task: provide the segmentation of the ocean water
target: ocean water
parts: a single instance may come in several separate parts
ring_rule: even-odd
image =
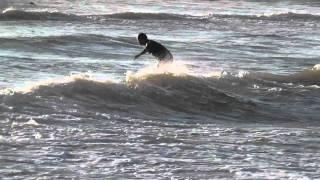
[[[186,0],[161,1],[153,0],[118,1],[88,0],[35,0],[32,5],[29,0],[0,0],[0,179],[320,179],[320,2],[316,0],[255,1],[251,0],[232,1]],[[158,68],[156,59],[146,54],[135,61],[133,57],[144,49],[136,42],[136,35],[144,31],[150,38],[163,44],[171,51],[175,59],[174,63]]]

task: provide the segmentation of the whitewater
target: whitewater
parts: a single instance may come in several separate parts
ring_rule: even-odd
[[[154,0],[120,1],[82,0],[77,1],[59,0],[48,1],[2,0],[0,7],[0,179],[320,179],[320,173],[320,24],[320,2],[311,0],[305,1],[200,1],[190,0],[158,1]],[[173,63],[158,67],[156,59],[150,55],[145,55],[133,61],[135,55],[142,51],[143,47],[138,45],[136,38],[139,32],[145,32],[150,39],[158,41],[171,51],[175,59]]]

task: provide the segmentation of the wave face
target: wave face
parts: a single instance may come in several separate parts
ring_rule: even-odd
[[[143,13],[127,12],[110,14],[98,15],[83,15],[67,14],[59,12],[34,11],[12,10],[5,10],[0,16],[0,20],[4,21],[21,20],[33,20],[42,21],[46,20],[51,21],[70,21],[93,20],[103,20],[114,19],[137,20],[196,20],[194,21],[203,20],[226,19],[237,19],[260,20],[287,21],[288,20],[307,20],[318,21],[320,20],[320,16],[311,14],[307,14],[291,13],[293,12],[275,14],[267,15],[238,15],[216,14],[212,14],[205,16],[197,16],[177,14],[161,13]]]

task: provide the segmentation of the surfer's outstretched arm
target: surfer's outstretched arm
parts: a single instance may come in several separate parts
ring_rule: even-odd
[[[147,48],[145,48],[142,52],[135,56],[134,59],[136,59],[147,52],[148,52]]]

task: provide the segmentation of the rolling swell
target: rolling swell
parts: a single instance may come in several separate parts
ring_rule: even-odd
[[[139,20],[139,19],[156,20],[179,20],[190,19],[195,18],[195,16],[183,15],[174,14],[162,13],[141,13],[127,12],[123,12],[125,13],[120,13],[105,15],[99,16],[102,17],[109,18],[122,19]]]
[[[319,15],[307,14],[291,13],[293,12],[275,14],[267,15],[239,15],[217,14],[213,14],[202,16],[195,16],[184,14],[180,14],[158,13],[141,13],[127,12],[123,12],[125,13],[120,13],[101,15],[95,15],[87,16],[96,19],[102,20],[109,19],[115,19],[138,20],[175,20],[198,21],[205,21],[217,19],[237,19],[260,20],[268,20],[277,21],[300,20],[305,20],[318,21],[320,20],[320,16]]]
[[[162,13],[140,13],[128,12],[111,14],[97,15],[83,15],[67,14],[59,12],[49,12],[43,11],[39,12],[33,11],[11,10],[7,10],[0,14],[0,20],[5,21],[16,20],[14,21],[21,20],[35,20],[42,21],[40,20],[61,21],[67,21],[96,20],[119,19],[138,20],[142,19],[151,20],[181,20],[185,19],[186,20],[191,18],[195,18],[196,17],[185,15],[172,14]]]
[[[208,16],[208,19],[213,19],[220,18],[220,19],[224,18],[229,19],[239,19],[258,20],[269,20],[278,21],[297,20],[309,20],[318,21],[320,20],[320,16],[319,15],[307,14],[302,14],[289,12],[287,13],[283,13],[268,15],[234,15],[216,14],[212,14]]]
[[[97,21],[113,19],[138,20],[193,20],[198,21],[220,19],[237,19],[260,20],[271,20],[275,21],[292,20],[305,20],[320,21],[320,15],[307,14],[291,13],[293,12],[275,14],[269,15],[238,15],[216,14],[212,14],[204,16],[195,16],[184,14],[157,13],[143,13],[127,12],[110,14],[94,15],[85,15],[67,14],[59,12],[48,12],[44,11],[38,12],[34,11],[12,10],[7,10],[0,14],[0,21],[5,21],[16,20],[14,21],[23,20],[36,20],[41,21],[45,20],[52,21],[81,21],[85,20],[90,21]]]
[[[0,14],[0,20],[3,21],[11,21],[28,20],[45,21],[43,20],[56,21],[73,21],[82,20],[86,18],[84,17],[71,14],[66,14],[58,12],[45,12],[47,11],[39,12],[33,12],[18,10],[7,10],[9,11],[4,11],[4,12]]]
[[[73,34],[73,35],[51,36],[40,36],[26,37],[4,38],[0,38],[0,41],[15,44],[15,48],[17,45],[22,44],[32,45],[33,47],[37,47],[37,46],[41,47],[45,46],[49,44],[56,44],[77,43],[82,43],[86,44],[91,43],[104,44],[109,42],[110,45],[120,44],[124,46],[130,46],[137,47],[136,41],[134,38],[130,37],[115,37],[102,35],[90,34]]]
[[[269,81],[274,81],[282,83],[297,83],[307,85],[319,85],[320,83],[320,69],[316,68],[320,65],[316,64],[312,69],[303,70],[303,71],[288,75],[279,75],[268,73],[248,73],[250,74],[246,77],[248,78],[257,79],[261,79]]]
[[[237,19],[262,20],[287,21],[285,20],[311,20],[318,21],[320,20],[320,16],[319,15],[307,14],[293,13],[291,12],[275,14],[267,15],[239,15],[217,14],[212,14],[204,16],[195,16],[184,14],[180,14],[158,13],[141,13],[127,12],[123,12],[125,13],[121,13],[102,15],[96,15],[95,17],[105,18],[122,19],[137,20],[141,19],[146,20],[197,20],[195,21],[204,20],[211,20],[216,18],[221,19],[230,19],[228,18]]]

